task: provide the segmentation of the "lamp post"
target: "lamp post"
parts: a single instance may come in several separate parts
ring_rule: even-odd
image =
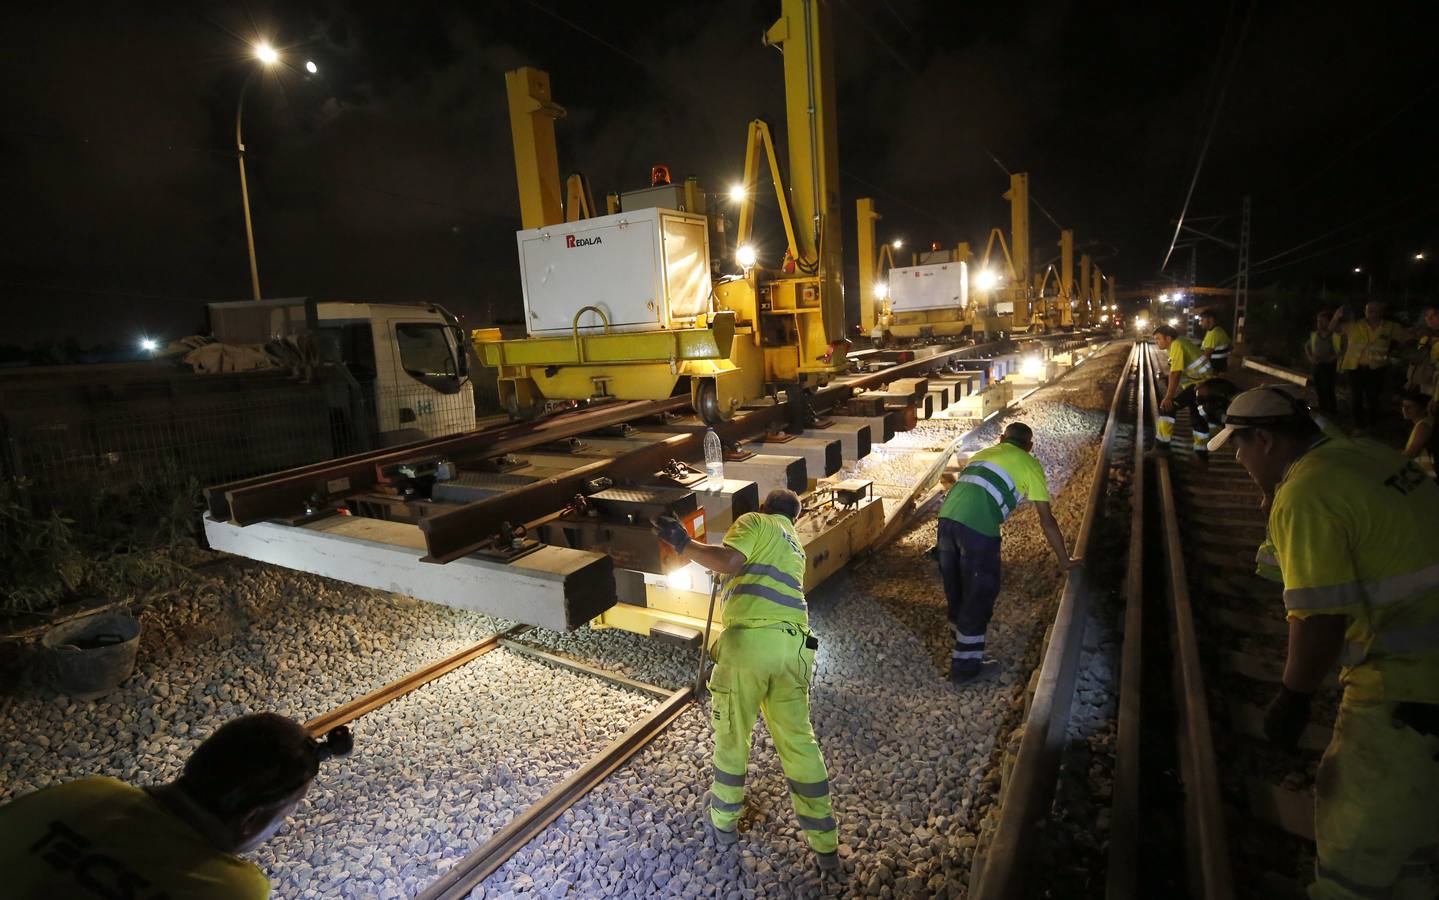
[[[262,69],[271,67],[280,61],[279,53],[268,43],[262,42],[254,47],[254,55],[263,68],[253,68],[242,85],[237,105],[235,121],[236,144],[248,254],[253,299],[259,301],[261,297],[252,221],[249,201],[245,160],[245,147],[242,134],[242,121],[245,98],[250,86]],[[304,68],[312,75],[319,71],[314,61],[307,61]]]

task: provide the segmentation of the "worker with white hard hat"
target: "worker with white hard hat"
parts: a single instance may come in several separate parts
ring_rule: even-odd
[[[1233,440],[1238,460],[1272,501],[1268,525],[1283,582],[1290,637],[1281,691],[1264,713],[1264,733],[1276,746],[1292,749],[1308,720],[1312,698],[1336,662],[1340,662],[1344,693],[1333,735],[1316,775],[1316,878],[1308,893],[1318,900],[1351,900],[1358,897],[1436,897],[1439,889],[1432,866],[1439,843],[1439,820],[1434,811],[1439,792],[1439,523],[1439,488],[1409,459],[1373,441],[1328,437],[1313,420],[1306,405],[1288,391],[1271,386],[1243,392],[1229,404],[1223,428],[1209,444],[1214,451]]]

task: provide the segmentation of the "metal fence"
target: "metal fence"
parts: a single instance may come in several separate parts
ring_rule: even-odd
[[[103,505],[104,500],[136,489],[178,493],[221,482],[276,471],[377,448],[386,443],[459,433],[474,428],[475,416],[469,394],[428,396],[411,389],[380,389],[356,382],[342,373],[320,374],[305,382],[288,376],[250,373],[242,377],[192,376],[155,383],[46,383],[0,384],[0,475],[13,492],[37,507],[59,508],[73,516]]]

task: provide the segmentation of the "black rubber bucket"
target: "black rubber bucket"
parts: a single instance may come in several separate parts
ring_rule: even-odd
[[[110,612],[82,617],[53,627],[42,637],[42,643],[51,659],[51,667],[56,684],[62,691],[79,699],[94,699],[112,691],[131,675],[134,670],[141,627],[138,619],[123,613]]]

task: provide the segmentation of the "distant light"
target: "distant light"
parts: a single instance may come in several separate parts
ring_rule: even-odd
[[[874,294],[876,298],[882,300],[887,298],[889,291],[887,282],[883,281],[877,281],[874,285]]]
[[[737,263],[743,268],[747,270],[755,266],[757,259],[757,255],[753,245],[745,244],[737,247],[735,258]]]
[[[669,587],[677,590],[689,590],[693,583],[693,578],[688,566],[668,573],[666,577],[667,583]]]
[[[893,249],[901,249],[903,246],[903,239],[897,238],[892,241],[892,245]]]
[[[993,271],[986,269],[982,269],[976,273],[974,280],[975,286],[980,290],[988,290],[994,287],[998,280],[996,275]]]
[[[729,199],[736,203],[744,201],[747,196],[747,191],[745,185],[736,183],[729,189]]]
[[[1170,302],[1170,298],[1169,294],[1165,293],[1161,293],[1158,299],[1160,303],[1166,303]]]
[[[1142,330],[1146,329],[1150,323],[1146,316],[1138,316],[1135,321],[1135,325],[1137,329]]]
[[[1417,252],[1414,256],[1415,261],[1421,261],[1425,259],[1425,255],[1424,252]]]
[[[1360,274],[1362,271],[1361,267],[1354,267],[1352,271],[1356,274]]]
[[[1026,378],[1038,379],[1043,372],[1043,364],[1039,357],[1035,355],[1028,355],[1022,361],[1020,371],[1021,375]]]
[[[306,61],[305,66],[305,70],[311,74],[318,74],[318,68],[316,64],[312,61]]]
[[[159,348],[158,342],[154,339],[146,337],[141,339],[140,344],[142,350],[148,352],[152,352]]]
[[[1167,319],[1167,324],[1172,327],[1177,327],[1179,323],[1179,317],[1171,317]]]
[[[279,60],[279,53],[267,42],[263,42],[255,46],[254,51],[256,58],[265,65],[272,65]]]

